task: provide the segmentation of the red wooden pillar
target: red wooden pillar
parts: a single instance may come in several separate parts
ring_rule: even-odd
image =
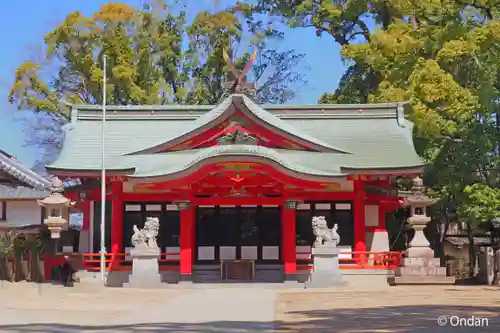
[[[365,193],[363,184],[363,180],[354,180],[354,199],[353,203],[354,217],[354,251],[366,251],[365,236]]]
[[[90,207],[91,201],[88,199],[86,199],[82,201],[82,204],[81,211],[83,215],[83,220],[82,231],[88,231],[90,226]]]
[[[379,205],[379,224],[378,228],[381,229],[386,229],[386,208],[385,204],[381,203]]]
[[[192,269],[195,240],[195,206],[188,202],[184,202],[177,204],[180,211],[180,280],[189,282],[192,281]]]
[[[282,211],[281,215],[282,219],[282,259],[284,267],[285,280],[293,281],[297,281],[296,272],[296,204],[298,203],[292,201],[288,201],[282,204]]]
[[[117,267],[124,258],[118,255],[123,251],[123,210],[124,212],[123,203],[123,186],[122,182],[113,182],[111,185],[111,200],[112,204],[111,215],[111,251],[113,255],[112,259],[112,265],[111,269]]]

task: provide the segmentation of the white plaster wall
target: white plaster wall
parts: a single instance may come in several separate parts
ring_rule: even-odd
[[[8,225],[14,227],[18,227],[22,226],[29,225],[41,224],[41,208],[36,201],[7,201],[7,217],[6,215]]]
[[[376,227],[378,227],[379,223],[379,206],[375,205],[366,205],[365,208],[365,226]]]
[[[79,252],[86,253],[92,252],[91,251],[89,241],[90,235],[88,230],[82,231],[84,230],[80,231],[79,240]]]
[[[366,243],[367,251],[372,252],[384,252],[389,251],[389,240],[387,231],[378,231],[376,232],[366,232]]]

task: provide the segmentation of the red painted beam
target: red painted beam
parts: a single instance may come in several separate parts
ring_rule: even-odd
[[[215,163],[204,165],[191,173],[179,178],[166,181],[162,181],[148,188],[166,190],[180,188],[190,184],[198,183],[203,180],[206,176],[208,174],[216,172],[222,172],[224,163]],[[298,188],[320,189],[324,189],[324,186],[317,182],[301,179],[284,173],[277,170],[271,165],[248,162],[248,164],[255,165],[251,168],[256,172],[260,172],[268,174],[272,178],[282,183],[292,185]],[[240,163],[236,161],[235,162],[226,164]],[[247,162],[240,162],[245,163]]]
[[[221,123],[214,127],[208,128],[204,131],[195,136],[188,139],[180,143],[170,147],[156,151],[156,153],[168,152],[169,151],[189,149],[195,148],[210,138],[219,134],[225,130],[229,125],[228,119],[224,119]]]
[[[218,145],[218,144],[217,140],[223,136],[229,133],[233,133],[237,128],[236,124],[231,125],[230,123],[229,125],[224,128],[221,129],[217,128],[217,131],[213,134],[209,132],[208,131],[199,136],[197,141],[200,141],[193,144],[193,148],[201,148],[213,146]]]
[[[197,205],[278,205],[282,203],[284,199],[281,197],[273,197],[269,198],[265,197],[245,197],[235,198],[214,197],[212,198],[192,198],[193,202]]]
[[[291,140],[284,137],[280,134],[260,124],[261,121],[257,119],[252,119],[245,115],[240,111],[236,111],[231,115],[216,126],[205,130],[194,137],[188,139],[172,147],[157,152],[161,152],[175,150],[181,147],[184,149],[189,149],[207,145],[207,143],[213,143],[220,136],[231,130],[237,126],[230,127],[229,119],[236,118],[241,119],[241,128],[255,138],[263,138],[266,140],[259,140],[267,143],[265,145],[271,145],[284,148],[293,148],[292,146],[308,150],[316,150],[300,140],[296,139]]]
[[[228,205],[270,205],[279,204],[284,200],[283,197],[220,197],[204,198],[193,198],[192,200],[198,204],[205,205],[215,205],[219,204]],[[326,200],[336,201],[341,200],[346,200],[350,201],[354,199],[354,192],[290,192],[289,195],[293,200],[303,201]],[[123,193],[122,196],[124,202],[139,202],[143,201],[158,202],[172,202],[178,200],[186,200],[185,193],[170,193]],[[98,197],[93,197],[92,200],[100,200],[100,196]],[[107,199],[111,199],[110,195]]]
[[[233,124],[223,129],[209,138],[193,147],[194,148],[203,148],[215,146],[219,146],[218,140],[222,137],[227,134],[236,132],[236,130],[240,130],[241,132],[246,133],[250,136],[255,137],[259,145],[269,147],[275,146],[266,138],[256,137],[253,133],[244,127],[238,124]]]
[[[296,192],[292,191],[288,193],[293,199],[298,200],[306,201],[308,200],[312,201],[317,200],[315,201],[322,200],[341,201],[345,200],[348,201],[352,201],[355,196],[355,192]]]

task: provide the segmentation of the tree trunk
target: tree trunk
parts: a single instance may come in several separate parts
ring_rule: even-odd
[[[471,222],[466,222],[467,230],[467,235],[469,242],[469,258],[470,262],[469,271],[469,276],[473,278],[474,274],[476,266],[476,252],[474,238],[472,232],[472,227],[470,223]]]
[[[442,203],[440,206],[440,216],[437,227],[437,232],[438,244],[435,250],[437,255],[440,259],[442,265],[446,265],[446,255],[444,251],[444,243],[449,227],[450,221],[449,217],[448,210],[446,203]]]
[[[500,286],[500,249],[497,249],[495,252],[495,284],[496,286]]]
[[[42,272],[39,258],[39,254],[35,251],[29,253],[29,280],[33,282],[39,283],[43,281],[42,274]]]
[[[26,262],[23,257],[23,255],[15,255],[14,260],[14,282],[25,281],[27,277],[26,271],[27,272]]]
[[[5,254],[0,253],[0,280],[8,281],[12,281],[12,269],[9,261]]]

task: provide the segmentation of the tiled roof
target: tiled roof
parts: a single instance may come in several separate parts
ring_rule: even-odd
[[[183,132],[179,133],[176,137],[169,138],[166,142],[171,142],[189,136],[194,136],[196,131],[209,125],[229,112],[231,108],[235,107],[256,117],[279,131],[283,131],[288,134],[302,139],[306,141],[329,151],[348,153],[300,130],[300,128],[294,127],[256,104],[249,98],[243,95],[234,94],[227,98],[220,104],[204,114],[189,125],[185,127]],[[154,147],[148,147],[141,152],[146,152]],[[154,146],[160,146],[166,143],[163,141]]]
[[[28,187],[20,186],[15,187],[4,185],[0,185],[0,200],[24,199],[40,199],[45,197],[51,194],[47,191],[33,189]]]
[[[469,239],[466,237],[446,237],[445,240],[455,246],[460,247],[470,244]],[[474,237],[473,236],[475,245],[479,246],[482,245],[487,245],[491,244],[491,238],[489,237]]]
[[[13,156],[7,153],[0,149],[0,170],[5,172],[27,185],[39,190],[44,190],[50,186],[50,181],[47,179],[39,175],[24,165],[20,162]]]
[[[0,170],[8,174],[19,181],[20,183],[26,186],[13,186],[0,184],[0,200],[25,199],[39,199],[47,196],[49,193],[46,189],[51,185],[50,181],[36,173],[21,163],[13,156],[1,150],[0,151]]]
[[[425,163],[415,152],[412,136],[413,124],[404,119],[404,104],[398,103],[359,105],[258,105],[245,97],[237,96],[253,114],[271,128],[290,134],[324,148],[319,152],[265,148],[227,147],[196,149],[148,155],[150,149],[191,134],[199,126],[213,126],[213,120],[231,104],[233,96],[218,106],[185,106],[175,105],[153,106],[108,106],[106,118],[105,163],[108,170],[129,170],[133,176],[145,176],[179,171],[181,167],[189,167],[213,156],[228,158],[245,155],[270,159],[284,167],[302,173],[327,177],[336,177],[358,170],[414,169],[423,167]],[[102,113],[98,106],[75,106],[72,123],[68,127],[62,151],[58,160],[48,169],[64,171],[98,171],[101,167],[101,127]],[[134,152],[143,152],[138,155],[129,155]]]

